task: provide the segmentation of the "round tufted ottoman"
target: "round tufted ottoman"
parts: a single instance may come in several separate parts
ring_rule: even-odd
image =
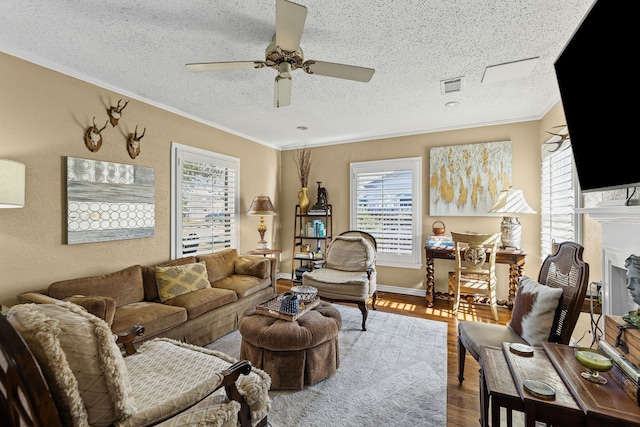
[[[337,309],[327,302],[320,302],[320,304],[296,320],[290,321],[256,313],[255,309],[248,310],[239,320],[239,328],[242,338],[240,359],[249,360],[255,367],[265,370],[271,377],[273,389],[303,389],[305,384],[312,385],[334,374],[339,366],[339,351],[338,336],[341,326],[341,316]]]

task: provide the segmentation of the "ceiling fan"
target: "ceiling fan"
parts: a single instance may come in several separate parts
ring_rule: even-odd
[[[279,71],[275,79],[275,90],[274,103],[276,108],[289,105],[291,100],[291,71],[301,68],[307,73],[343,79],[365,82],[369,82],[374,74],[375,69],[313,60],[304,60],[304,55],[300,43],[307,15],[307,7],[285,0],[276,0],[276,31],[271,42],[266,49],[266,56],[264,61],[248,61],[189,63],[185,65],[192,72],[271,67]]]

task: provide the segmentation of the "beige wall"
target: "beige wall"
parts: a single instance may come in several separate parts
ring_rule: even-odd
[[[117,127],[108,126],[103,132],[103,144],[98,152],[92,153],[84,145],[83,136],[94,115],[100,128],[107,118],[106,109],[122,98],[131,99],[104,89],[0,53],[0,157],[26,163],[26,206],[22,209],[0,209],[0,303],[7,305],[15,304],[15,296],[20,292],[43,288],[57,280],[111,272],[135,264],[153,263],[170,258],[170,144],[176,142],[241,158],[241,212],[246,212],[254,196],[263,193],[271,197],[276,206],[283,205],[278,199],[280,152],[149,105],[134,99],[129,102]],[[67,156],[99,160],[150,167],[155,170],[156,224],[154,237],[98,243],[65,245],[65,223],[63,158]],[[241,215],[241,252],[254,248],[259,237],[257,232],[258,218]],[[126,150],[126,137],[137,125],[147,129],[139,156],[133,161]],[[277,228],[272,226],[272,218],[267,216],[268,240],[278,245]]]
[[[158,262],[170,258],[170,143],[176,142],[241,158],[241,212],[245,212],[254,196],[262,193],[270,196],[280,215],[266,218],[267,238],[272,247],[282,248],[280,272],[290,275],[294,217],[299,183],[291,151],[278,151],[133,99],[128,104],[118,127],[108,126],[103,132],[103,146],[96,154],[84,147],[83,134],[95,115],[97,124],[104,124],[108,107],[127,97],[4,54],[0,53],[0,157],[25,163],[27,168],[26,208],[0,210],[0,303],[12,306],[18,293],[41,288],[56,280],[106,273],[132,265]],[[334,235],[349,228],[349,162],[421,156],[423,163],[423,176],[429,176],[429,148],[439,146],[509,140],[513,143],[513,186],[524,190],[528,202],[536,211],[540,212],[540,144],[549,138],[545,132],[564,120],[556,106],[543,120],[313,148],[309,185],[311,203],[315,203],[317,180],[327,188],[334,215]],[[65,245],[65,222],[63,160],[67,156],[154,167],[156,183],[156,229],[152,238],[74,245]],[[429,217],[428,182],[423,178],[423,241],[435,220],[443,220],[448,230],[499,231],[500,217]],[[424,293],[424,269],[407,269],[379,267],[379,283],[405,289],[409,293]],[[528,253],[525,273],[536,277],[540,265],[539,214],[522,216],[523,232],[522,245]],[[241,215],[241,253],[256,247],[258,218]],[[147,129],[139,156],[133,161],[126,152],[125,138],[137,125]],[[436,264],[436,291],[446,291],[446,272],[452,268],[451,263],[438,260]],[[499,280],[498,297],[506,298],[507,268],[501,264],[498,271]]]
[[[448,231],[452,230],[486,232],[499,232],[500,217],[429,217],[428,181],[429,172],[429,149],[433,147],[496,141],[511,140],[513,157],[513,186],[524,191],[527,201],[535,211],[540,212],[540,130],[538,121],[427,134],[340,145],[312,148],[312,163],[309,181],[309,192],[312,205],[316,199],[317,180],[328,190],[328,199],[333,208],[334,235],[349,229],[349,163],[354,162],[421,156],[423,172],[423,241],[430,232],[434,221],[439,220],[444,222]],[[293,237],[294,209],[300,184],[297,178],[295,165],[292,159],[294,151],[284,151],[282,158],[282,173],[281,202],[279,219],[282,223],[281,241],[284,245],[281,270],[291,273],[291,257]],[[533,215],[522,215],[523,233],[522,244],[528,254],[524,272],[536,277],[540,264],[540,216]],[[378,267],[378,280],[380,284],[409,289],[412,294],[424,290],[425,273],[424,268],[410,269]],[[445,260],[437,260],[435,265],[436,275],[436,291],[446,292],[446,272],[453,268],[452,263]],[[500,264],[498,271],[498,298],[507,298],[508,268]]]

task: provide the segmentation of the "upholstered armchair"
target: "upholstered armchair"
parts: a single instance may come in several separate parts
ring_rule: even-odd
[[[0,418],[12,425],[53,426],[110,426],[121,427],[159,425],[167,427],[172,426],[249,427],[268,426],[270,376],[263,371],[253,368],[248,361],[238,361],[223,353],[164,338],[151,339],[140,346],[134,354],[125,357],[107,323],[71,302],[62,302],[55,304],[20,304],[11,308],[5,317],[0,315]]]
[[[342,233],[334,238],[327,250],[325,262],[323,267],[302,274],[302,285],[316,287],[317,295],[323,299],[334,302],[341,302],[356,303],[362,313],[362,330],[366,332],[366,322],[368,314],[367,300],[372,297],[372,309],[375,310],[375,303],[377,298],[376,283],[376,270],[375,266],[377,245],[374,237],[368,233],[355,230],[351,230]]]

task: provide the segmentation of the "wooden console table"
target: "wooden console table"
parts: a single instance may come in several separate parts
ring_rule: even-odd
[[[611,426],[640,427],[640,408],[608,374],[603,374],[609,381],[604,385],[594,384],[583,379],[579,374],[586,369],[575,360],[572,346],[544,342],[542,348],[535,348],[533,357],[518,356],[510,352],[507,343],[503,343],[503,348],[481,347],[480,404],[482,426],[489,426],[489,409],[491,409],[491,426],[500,426],[500,408],[507,408],[507,425],[512,426],[511,411],[516,410],[524,413],[526,427],[534,427],[538,421],[553,425],[598,427]],[[555,399],[551,400],[538,398],[523,389],[523,382],[527,379],[539,380],[551,385],[556,391]]]
[[[507,249],[500,248],[496,255],[496,263],[509,264],[509,274],[508,307],[512,309],[520,277],[523,275],[525,260],[527,253],[521,250],[511,248]],[[433,307],[434,299],[434,259],[443,259],[454,260],[455,256],[453,247],[439,246],[430,246],[425,246],[426,258],[426,303],[427,307]]]

